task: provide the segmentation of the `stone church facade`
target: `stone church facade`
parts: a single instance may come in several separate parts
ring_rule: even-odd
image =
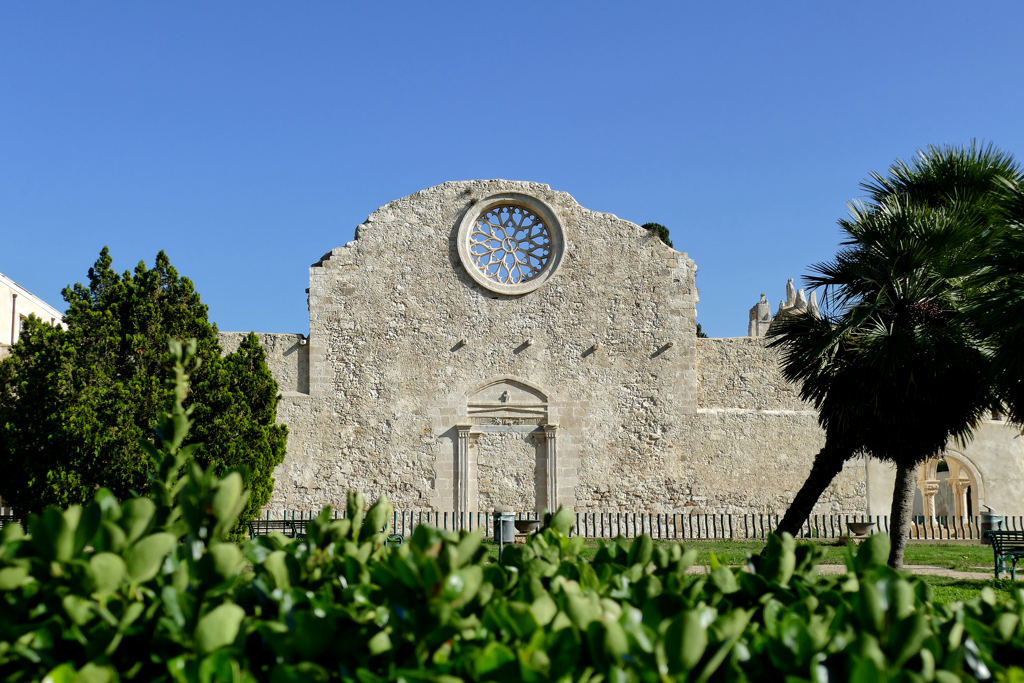
[[[277,417],[290,428],[287,457],[277,471],[271,509],[314,509],[343,502],[348,489],[361,489],[370,499],[386,493],[398,509],[474,512],[500,507],[532,512],[564,505],[580,511],[721,512],[781,512],[802,483],[823,440],[814,412],[778,374],[776,358],[760,338],[696,339],[695,262],[634,223],[581,207],[571,196],[542,184],[496,180],[444,183],[382,206],[357,228],[355,240],[324,255],[310,267],[310,335],[260,334],[283,395]],[[850,462],[819,502],[819,513],[883,514],[886,472],[861,460]],[[237,346],[242,334],[221,333],[226,351]]]

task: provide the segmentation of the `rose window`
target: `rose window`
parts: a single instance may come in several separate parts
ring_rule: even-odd
[[[491,208],[477,218],[471,229],[468,245],[473,264],[485,278],[503,285],[515,285],[532,280],[542,271],[551,254],[551,236],[545,222],[530,209],[514,205],[500,205]]]
[[[508,192],[495,195],[471,202],[459,224],[457,242],[459,258],[470,278],[483,289],[509,296],[523,295],[540,288],[551,279],[558,270],[565,252],[565,242],[558,214],[537,197],[521,193]]]

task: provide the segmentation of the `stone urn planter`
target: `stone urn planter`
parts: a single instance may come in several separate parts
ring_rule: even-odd
[[[875,526],[875,522],[847,522],[848,531],[856,537],[862,537],[868,535],[871,529]]]
[[[535,520],[524,519],[520,520],[515,520],[514,524],[517,531],[521,534],[530,534],[536,532],[540,527],[540,520]]]

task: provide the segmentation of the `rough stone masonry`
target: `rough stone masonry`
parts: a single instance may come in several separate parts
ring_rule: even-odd
[[[370,499],[385,493],[401,510],[482,511],[498,506],[533,512],[565,505],[581,511],[718,512],[778,512],[785,509],[806,476],[823,439],[815,414],[779,375],[775,356],[758,338],[696,339],[695,262],[634,223],[581,207],[570,195],[534,183],[493,180],[444,183],[384,205],[357,227],[355,240],[324,255],[310,267],[310,335],[260,335],[283,394],[277,417],[290,428],[287,458],[277,471],[271,509],[313,509],[343,503],[347,489],[361,489]],[[820,502],[817,512],[864,513],[866,506],[866,467],[861,459],[850,463]],[[238,333],[222,334],[226,350],[238,345]]]

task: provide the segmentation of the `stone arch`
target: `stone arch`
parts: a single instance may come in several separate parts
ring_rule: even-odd
[[[957,517],[980,514],[980,508],[984,503],[984,483],[980,470],[974,462],[962,452],[950,449],[937,456],[929,458],[919,466],[914,514],[932,518],[938,514],[936,499],[946,493],[941,487],[948,486],[952,494],[952,509],[940,510],[945,514]],[[939,462],[945,462],[948,466],[948,476],[942,477],[938,471]]]
[[[551,393],[538,384],[527,380],[509,375],[501,375],[492,377],[471,387],[466,393],[467,406],[499,406],[503,404],[511,406],[537,407],[542,406],[546,409]],[[507,391],[507,397],[503,401],[503,395]]]

